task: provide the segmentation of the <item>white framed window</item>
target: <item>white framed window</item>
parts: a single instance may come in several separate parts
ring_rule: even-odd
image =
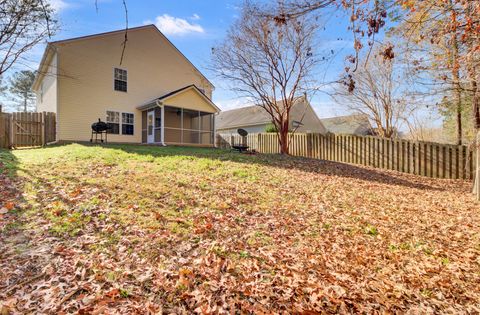
[[[111,134],[134,135],[134,113],[128,113],[106,110],[106,121],[110,128],[111,129],[107,132]]]
[[[116,91],[127,92],[127,70],[122,69],[118,68],[114,68],[114,90]]]
[[[122,135],[134,135],[134,114],[132,113],[122,113]]]
[[[116,111],[107,111],[106,114],[106,121],[110,128],[108,131],[108,133],[113,134],[119,134],[120,128],[120,113]]]

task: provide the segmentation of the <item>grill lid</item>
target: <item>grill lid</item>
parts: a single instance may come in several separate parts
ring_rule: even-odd
[[[113,128],[107,123],[100,120],[102,119],[98,119],[98,122],[93,123],[91,126],[91,127],[93,131],[98,133],[100,132],[104,132]]]

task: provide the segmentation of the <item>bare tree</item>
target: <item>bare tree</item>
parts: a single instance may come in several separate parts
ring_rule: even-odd
[[[302,96],[309,88],[311,82],[311,74],[317,62],[317,58],[312,50],[312,42],[317,26],[315,22],[304,17],[294,18],[291,23],[279,23],[273,18],[265,17],[261,8],[249,2],[244,2],[242,15],[230,29],[223,43],[213,49],[213,70],[222,78],[232,83],[232,89],[242,96],[248,97],[269,114],[276,128],[282,155],[289,153],[289,140],[288,140],[290,113],[297,99]]]
[[[50,5],[43,0],[0,0],[0,76],[11,68],[20,57],[31,49],[37,44],[51,36],[56,30],[57,23],[53,16],[54,12]]]
[[[331,15],[333,10],[342,9],[349,17],[350,22],[348,28],[353,36],[353,47],[355,52],[353,55],[347,56],[346,60],[350,65],[346,66],[345,70],[347,74],[356,72],[360,63],[360,55],[363,48],[368,47],[367,51],[364,55],[364,64],[368,63],[374,45],[377,41],[377,36],[386,24],[389,16],[394,16],[396,7],[400,5],[400,2],[396,0],[385,0],[381,1],[375,0],[277,0],[280,9],[273,13],[267,13],[275,17],[277,23],[286,23],[299,17],[311,15],[317,17],[322,16]],[[383,56],[393,59],[394,54],[392,45],[383,45]],[[350,91],[356,86],[352,76],[347,76]]]
[[[355,88],[351,90],[345,89],[344,85],[348,85],[348,81],[345,81],[341,84],[337,85],[333,96],[337,103],[345,107],[350,111],[368,116],[373,123],[377,134],[382,137],[390,138],[395,136],[400,126],[406,119],[412,115],[416,108],[412,103],[407,101],[404,83],[399,78],[398,70],[396,69],[394,60],[386,58],[377,53],[368,64],[360,66],[356,73],[351,74],[355,83]]]

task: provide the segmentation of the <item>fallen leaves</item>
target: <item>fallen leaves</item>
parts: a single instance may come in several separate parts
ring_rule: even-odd
[[[0,298],[3,312],[24,313],[125,313],[197,313],[201,314],[241,312],[314,314],[319,313],[475,313],[479,312],[480,252],[480,205],[469,195],[469,183],[459,181],[435,180],[390,172],[307,159],[265,155],[247,156],[215,150],[118,146],[104,148],[72,145],[39,150],[14,151],[26,173],[21,173],[16,181],[4,176],[0,204],[14,203],[8,211],[9,223],[0,226]]]

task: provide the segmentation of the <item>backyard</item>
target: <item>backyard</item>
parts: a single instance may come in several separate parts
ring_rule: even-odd
[[[166,148],[128,145],[93,146],[74,144],[40,149],[0,151],[0,313],[157,313],[229,313],[233,311],[264,313],[391,313],[400,312],[423,313],[480,313],[480,205],[470,193],[471,182],[456,180],[436,180],[388,171],[318,160],[270,155],[245,155],[222,150],[173,147]]]

